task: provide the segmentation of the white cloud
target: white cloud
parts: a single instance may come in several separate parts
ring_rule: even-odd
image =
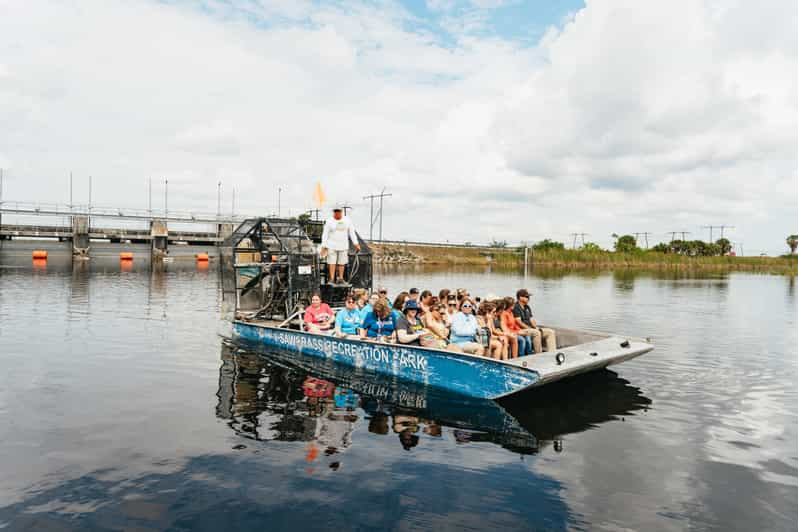
[[[216,180],[239,189],[240,210],[260,212],[272,210],[277,186],[283,186],[283,205],[307,206],[313,182],[321,179],[331,197],[356,204],[355,219],[364,226],[368,213],[360,197],[386,186],[395,194],[386,204],[387,237],[482,241],[494,237],[515,241],[551,237],[564,239],[571,230],[588,230],[592,238],[608,245],[611,232],[693,230],[706,223],[733,223],[747,247],[780,251],[784,235],[795,231],[787,218],[798,196],[795,143],[798,119],[798,6],[792,2],[695,2],[590,1],[559,28],[551,28],[536,48],[468,31],[485,22],[471,11],[445,21],[455,37],[454,44],[441,42],[398,5],[348,2],[342,6],[289,2],[175,4],[86,1],[76,5],[38,1],[0,4],[0,159],[8,174],[5,196],[21,200],[64,201],[66,174],[94,175],[100,203],[142,206],[147,176],[179,176],[186,194],[170,193],[170,206],[215,211]],[[432,2],[430,6],[445,11],[448,2]]]

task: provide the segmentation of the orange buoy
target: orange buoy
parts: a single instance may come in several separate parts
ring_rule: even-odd
[[[32,257],[34,260],[39,259],[41,259],[46,260],[48,256],[48,252],[45,250],[34,250],[32,253]]]
[[[123,252],[119,254],[119,256],[120,260],[127,261],[133,260],[133,253],[131,252]]]
[[[209,257],[207,253],[198,253],[196,256],[196,260],[200,262],[207,262],[209,259]]]

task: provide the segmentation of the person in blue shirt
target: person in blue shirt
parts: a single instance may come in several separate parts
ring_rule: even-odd
[[[361,312],[357,308],[354,297],[350,295],[346,297],[345,305],[345,309],[336,314],[335,323],[335,336],[339,337],[356,339],[359,338],[358,330],[361,326],[362,322]]]
[[[379,295],[376,293],[372,293],[368,299],[368,303],[364,307],[360,309],[361,315],[361,321],[365,320],[366,316],[372,313],[374,305],[379,301]]]
[[[361,326],[360,333],[361,338],[380,341],[395,342],[396,338],[396,321],[387,303],[381,300],[374,304],[373,312],[367,315]]]
[[[450,335],[450,342],[455,345],[459,346],[464,352],[471,354],[480,355],[484,355],[484,347],[480,344],[476,342],[476,335],[478,327],[477,321],[474,312],[474,304],[469,297],[464,297],[460,302],[459,307],[459,311],[453,315],[451,322]]]

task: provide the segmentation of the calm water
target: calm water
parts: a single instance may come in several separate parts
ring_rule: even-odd
[[[649,336],[658,344],[653,353],[608,371],[519,397],[507,403],[467,402],[369,375],[226,343],[218,271],[174,263],[154,272],[138,263],[129,271],[121,271],[118,262],[97,260],[74,266],[56,260],[35,269],[28,259],[4,258],[0,276],[0,528],[40,530],[433,529],[794,530],[798,512],[798,357],[798,294],[795,278],[738,274],[703,278],[626,273],[544,273],[528,275],[485,271],[396,270],[379,272],[377,279],[395,293],[404,287],[470,287],[473,294],[506,294],[525,284],[533,291],[533,308],[545,322]]]

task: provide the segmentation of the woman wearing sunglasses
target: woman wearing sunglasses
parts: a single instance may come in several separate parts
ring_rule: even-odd
[[[430,312],[423,314],[422,321],[425,327],[434,337],[434,341],[427,342],[422,337],[421,345],[425,347],[434,347],[440,349],[444,349],[455,352],[462,352],[461,348],[449,342],[450,330],[444,322],[443,316],[446,315],[446,306],[441,304],[435,304],[430,307]]]
[[[474,312],[474,303],[470,298],[466,297],[460,302],[459,311],[452,317],[450,339],[451,343],[458,346],[466,353],[480,355],[484,355],[484,347],[475,341],[478,327],[477,321]]]

